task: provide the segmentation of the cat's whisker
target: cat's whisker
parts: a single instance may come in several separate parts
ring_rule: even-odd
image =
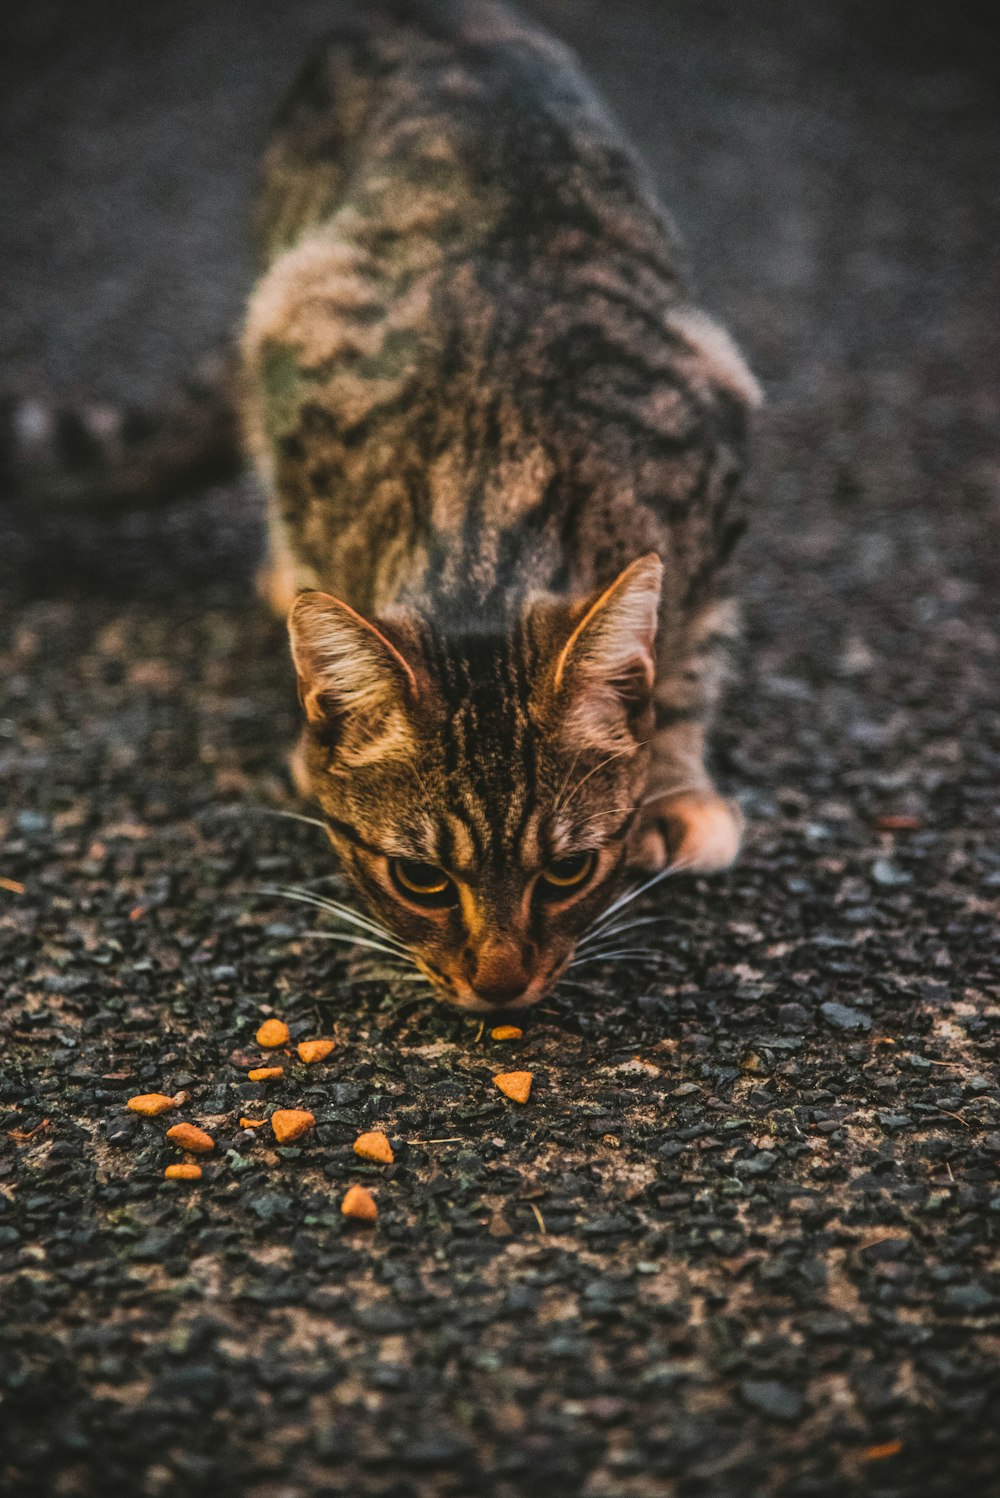
[[[666,924],[670,918],[664,915],[653,915],[597,929],[593,927],[577,944],[577,950],[584,948],[600,936],[609,937],[616,935],[620,935],[638,928],[654,924]]]
[[[586,956],[578,962],[570,965],[573,970],[583,966],[599,962],[603,964],[624,961],[633,962],[640,958],[649,957],[657,957],[661,954],[648,950],[636,950]]]
[[[261,893],[272,894],[293,900],[327,912],[393,945],[401,952],[409,952],[409,948],[378,922],[338,902],[331,901],[310,891],[293,887],[269,886],[262,888]]]
[[[692,781],[674,786],[667,787],[647,793],[639,803],[640,808],[653,804],[658,801],[667,799],[693,791],[704,790],[704,784]]]
[[[584,775],[574,786],[572,790],[561,803],[557,803],[555,809],[564,811],[569,804],[587,782],[594,775],[614,761],[626,755],[632,755],[645,746],[646,741],[629,744],[608,756]]]
[[[682,866],[675,864],[661,870],[638,886],[622,895],[607,908],[588,930],[587,936],[603,930],[613,916],[668,877],[680,870]]]
[[[296,939],[308,938],[338,942],[344,944],[365,947],[392,956],[397,956],[401,955],[398,950],[361,936],[357,936],[352,933],[331,932],[314,930],[297,933]]]
[[[252,814],[287,819],[314,826],[326,832],[328,827],[325,822],[320,819],[303,814],[277,808],[240,804],[222,809],[224,815]]]

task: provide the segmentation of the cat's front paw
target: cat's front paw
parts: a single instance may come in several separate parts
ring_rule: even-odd
[[[630,859],[633,866],[652,873],[668,867],[695,872],[708,873],[728,868],[737,856],[741,843],[743,819],[738,807],[712,791],[688,791],[659,799],[644,810],[643,818],[634,836]]]

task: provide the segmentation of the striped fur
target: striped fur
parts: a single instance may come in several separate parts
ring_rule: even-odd
[[[283,110],[265,160],[259,216],[261,275],[250,303],[243,345],[246,438],[268,487],[272,553],[264,590],[282,612],[305,590],[290,622],[304,703],[313,710],[297,759],[299,783],[320,802],[346,866],[361,892],[455,1001],[475,1006],[478,955],[507,932],[510,964],[526,976],[526,1003],[550,986],[583,927],[610,898],[629,851],[655,865],[677,850],[698,867],[697,819],[686,796],[719,809],[703,765],[704,737],[736,624],[724,567],[740,528],[748,411],[760,397],[729,336],[686,299],[672,230],[642,168],[566,50],[500,4],[447,2],[379,7],[317,51]],[[326,594],[373,622],[407,666],[409,677],[357,636],[353,678],[373,670],[379,713],[353,710],[333,668],[317,683],[318,628],[345,618]],[[447,915],[409,911],[386,885],[386,855],[439,864],[456,877],[462,898]],[[534,897],[544,862],[584,846],[599,856],[592,882],[561,906]],[[659,799],[637,827],[636,808],[650,789]],[[644,554],[633,582],[611,587]]]

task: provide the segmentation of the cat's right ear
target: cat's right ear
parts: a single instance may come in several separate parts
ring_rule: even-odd
[[[418,696],[418,682],[414,671],[398,647],[378,628],[341,600],[320,591],[309,591],[298,595],[288,617],[291,652],[298,679],[300,699],[308,721],[315,729],[343,739],[353,761],[404,755],[411,743],[407,712]]]

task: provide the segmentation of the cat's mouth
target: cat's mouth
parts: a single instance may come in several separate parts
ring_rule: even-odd
[[[479,992],[465,979],[428,968],[422,962],[418,964],[433,984],[438,997],[455,1007],[474,1014],[511,1014],[529,1009],[549,994],[569,964],[573,952],[553,961],[547,969],[536,974],[521,992],[507,996],[485,995]]]

